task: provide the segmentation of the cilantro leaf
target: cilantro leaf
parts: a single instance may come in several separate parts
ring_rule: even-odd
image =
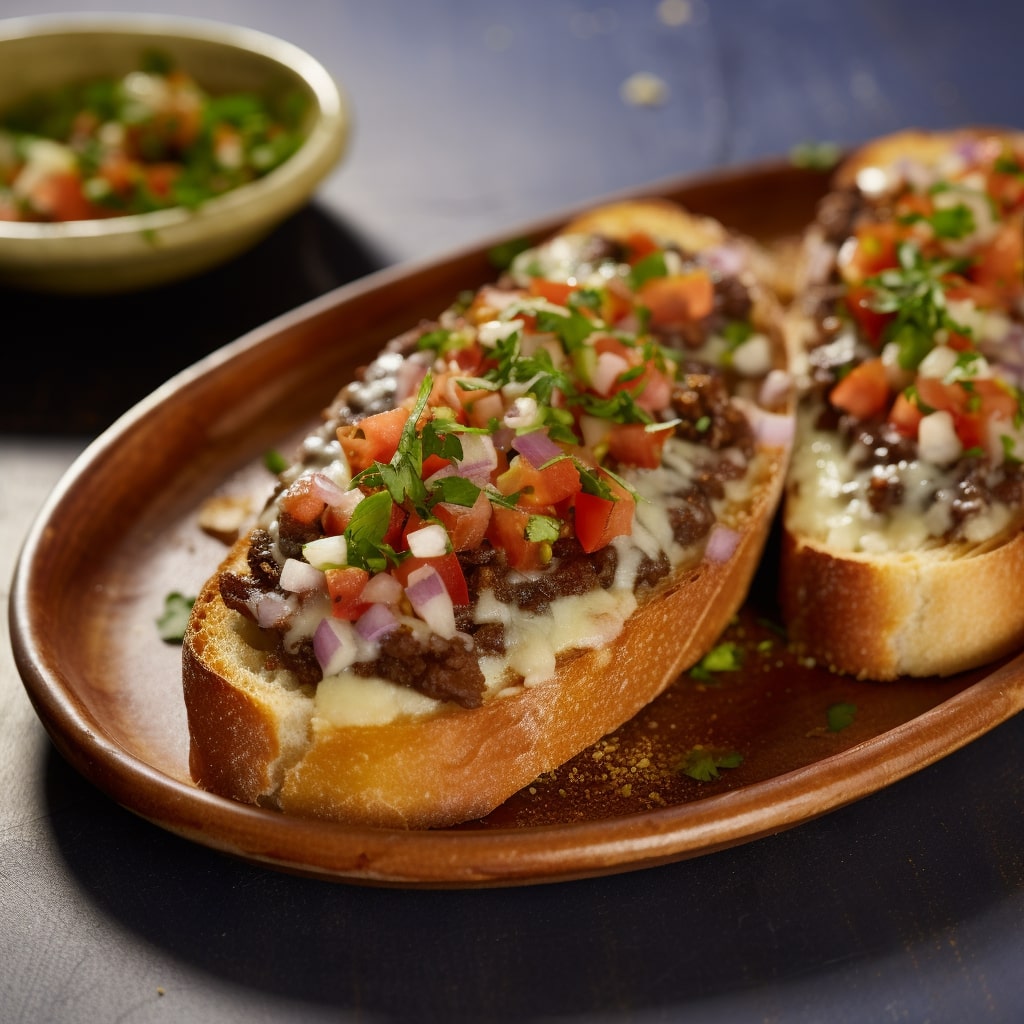
[[[350,521],[345,530],[349,564],[374,572],[380,571],[390,563],[395,565],[399,558],[390,546],[383,543],[390,524],[393,501],[387,490],[381,490],[367,496],[355,505]]]
[[[571,352],[580,347],[595,328],[594,322],[576,309],[571,309],[566,316],[546,309],[539,309],[536,314],[537,329],[541,332],[555,334],[562,342],[566,351]]]
[[[690,671],[690,677],[702,680],[710,680],[716,672],[737,671],[742,667],[744,655],[742,647],[737,643],[730,641],[726,641],[711,649]]]
[[[281,453],[276,450],[268,450],[264,455],[263,460],[266,467],[271,473],[278,474],[282,472],[287,468],[289,464],[287,460]]]
[[[971,333],[969,328],[954,321],[948,311],[942,278],[963,269],[962,260],[927,259],[913,242],[902,242],[897,251],[900,266],[886,269],[864,280],[864,284],[874,292],[867,304],[875,312],[896,314],[886,329],[885,339],[897,345],[899,366],[912,371],[935,346],[937,332],[944,329],[967,335]]]
[[[676,766],[676,770],[698,781],[708,782],[719,777],[719,769],[737,767],[744,761],[740,752],[699,746],[694,746]]]
[[[163,611],[156,621],[160,637],[167,643],[180,643],[183,639],[188,620],[196,599],[175,591],[166,595]]]
[[[975,229],[975,218],[971,209],[965,204],[958,204],[954,206],[936,210],[928,219],[936,235],[941,238],[950,239],[961,239],[972,233]]]
[[[431,506],[440,502],[467,507],[473,506],[482,489],[468,479],[455,475],[441,478],[435,482],[430,497]]]
[[[526,238],[515,238],[493,246],[487,253],[488,260],[497,270],[506,270],[511,266],[516,257],[530,248],[531,244],[530,240]]]
[[[552,543],[560,537],[560,524],[558,520],[549,516],[535,514],[528,517],[525,533],[526,539],[536,542],[545,542]]]
[[[790,163],[795,167],[813,170],[828,170],[835,166],[842,155],[841,147],[836,143],[829,141],[806,141],[793,146],[789,153]]]
[[[829,706],[826,713],[829,732],[839,732],[853,724],[857,709],[856,705],[848,702],[839,702]]]
[[[668,271],[664,252],[659,250],[650,253],[638,260],[631,268],[629,276],[629,283],[632,290],[637,291],[648,281],[655,278],[667,276]]]

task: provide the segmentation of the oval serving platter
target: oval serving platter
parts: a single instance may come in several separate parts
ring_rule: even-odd
[[[289,451],[337,389],[390,338],[442,309],[457,293],[494,277],[488,254],[505,236],[432,262],[388,269],[308,303],[215,352],[165,384],[96,439],[69,469],[39,514],[22,549],[11,593],[10,622],[15,658],[31,701],[58,750],[74,767],[119,804],[163,828],[221,852],[290,872],[357,884],[441,888],[520,885],[610,874],[699,856],[787,829],[882,789],[970,742],[1024,708],[1024,656],[952,678],[876,684],[831,674],[792,655],[773,621],[773,577],[770,550],[746,606],[725,637],[745,652],[739,668],[706,676],[686,674],[632,721],[512,798],[485,819],[452,829],[420,832],[372,829],[284,816],[208,794],[191,783],[178,647],[161,641],[156,623],[169,592],[195,593],[220,560],[225,544],[200,528],[200,513],[211,496],[255,514],[273,485],[263,460],[267,450]],[[665,183],[628,194],[663,195],[775,246],[788,246],[811,216],[827,182],[823,174],[776,162]],[[516,237],[541,239],[579,210],[525,227]]]

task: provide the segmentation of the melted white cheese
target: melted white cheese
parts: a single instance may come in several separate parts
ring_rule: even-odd
[[[706,450],[673,437],[665,445],[663,464],[658,470],[631,473],[631,482],[641,495],[632,535],[614,540],[618,560],[617,575],[612,587],[555,599],[544,613],[533,613],[499,601],[491,590],[484,590],[478,597],[473,617],[478,624],[499,623],[504,627],[506,652],[502,657],[490,656],[480,659],[486,683],[485,699],[507,695],[551,681],[559,656],[571,651],[605,647],[619,635],[626,621],[636,609],[635,578],[644,556],[654,559],[664,552],[673,566],[699,557],[701,544],[696,550],[683,548],[674,539],[664,505],[692,479],[695,457],[708,455]],[[439,711],[441,703],[380,679],[370,680],[342,672],[319,683],[316,700],[317,713],[336,725],[382,724],[400,716],[419,716]]]
[[[884,467],[856,467],[839,436],[812,428],[813,415],[805,410],[800,417],[799,443],[794,448],[790,470],[791,499],[787,505],[787,523],[790,529],[837,550],[878,554],[918,550],[941,539],[952,524],[952,502],[956,491],[954,469],[919,458]],[[966,520],[961,531],[965,539],[979,544],[995,535],[1007,525],[1012,515],[1008,506],[996,504]],[[868,499],[868,488],[874,473],[897,479],[903,488],[902,500],[883,515],[874,511]]]

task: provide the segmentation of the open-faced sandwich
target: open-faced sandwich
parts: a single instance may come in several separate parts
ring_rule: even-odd
[[[956,672],[993,660],[1024,643],[1024,607],[1019,596],[1024,570],[1024,433],[1021,389],[1024,360],[1024,136],[994,129],[930,133],[911,131],[885,137],[856,151],[840,166],[806,243],[801,294],[792,321],[795,346],[804,352],[807,392],[800,411],[797,443],[785,503],[780,595],[791,637],[817,659],[841,671],[877,679]]]
[[[326,409],[254,525],[208,582],[195,604],[184,644],[184,679],[194,779],[212,792],[292,813],[376,826],[442,827],[482,816],[634,715],[709,649],[744,599],[780,497],[793,431],[792,398],[778,308],[752,272],[752,244],[665,201],[635,201],[602,207],[516,257],[500,277],[392,342]]]

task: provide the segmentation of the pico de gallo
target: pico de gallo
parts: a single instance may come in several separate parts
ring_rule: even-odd
[[[439,316],[395,340],[327,410],[323,425],[309,436],[248,539],[248,570],[222,572],[219,589],[226,604],[277,637],[275,660],[309,686],[339,674],[384,680],[434,700],[473,708],[510,685],[534,685],[550,677],[561,650],[598,645],[614,637],[641,598],[683,561],[727,557],[735,531],[728,527],[726,510],[740,504],[758,450],[759,418],[735,396],[744,386],[754,394],[773,373],[773,342],[752,323],[752,305],[736,252],[687,253],[640,233],[622,242],[591,235],[566,235],[520,252],[498,281],[460,298]]]
[[[1024,502],[1024,403],[1021,388],[1024,365],[1024,143],[995,135],[971,135],[936,162],[927,164],[908,159],[890,168],[868,168],[860,173],[857,186],[829,195],[818,213],[821,265],[832,269],[813,294],[815,331],[808,356],[814,396],[793,470],[816,499],[805,503],[832,545],[866,550],[915,547],[928,538],[983,540],[1002,529]],[[823,455],[832,469],[821,473]]]
[[[252,93],[208,94],[187,71],[175,66],[164,54],[153,52],[142,57],[139,68],[125,75],[80,82],[34,96],[0,118],[0,220],[42,222],[77,221],[146,213],[172,207],[196,208],[208,200],[267,174],[290,157],[301,144],[300,126],[304,103],[297,94],[271,100]]]

